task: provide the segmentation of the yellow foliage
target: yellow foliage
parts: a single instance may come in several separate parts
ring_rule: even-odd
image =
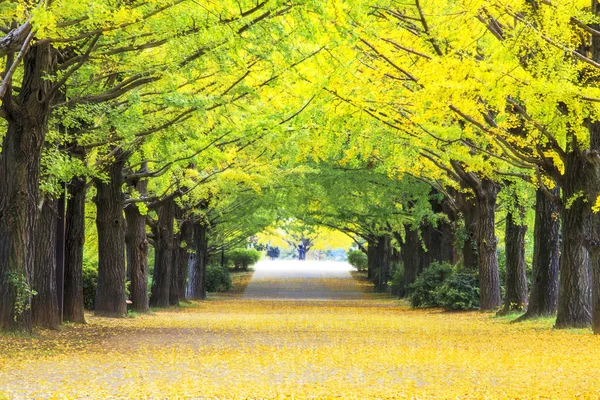
[[[89,324],[69,326],[60,331],[43,331],[33,338],[0,336],[0,393],[9,398],[199,398],[241,399],[246,398],[448,398],[599,398],[600,385],[594,370],[600,355],[599,338],[576,331],[552,330],[550,319],[517,324],[483,313],[447,313],[436,310],[416,311],[401,303],[366,293],[366,299],[351,301],[310,302],[218,299],[178,309],[162,311],[129,319],[107,319],[88,316]]]

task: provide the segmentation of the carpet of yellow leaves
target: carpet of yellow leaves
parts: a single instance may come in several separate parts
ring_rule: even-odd
[[[82,326],[67,326],[59,332],[42,331],[35,338],[0,335],[0,398],[214,398],[547,398],[600,398],[600,339],[584,331],[554,331],[550,319],[511,325],[508,319],[481,313],[446,313],[434,310],[418,311],[392,300],[368,296],[364,299],[349,301],[262,301],[231,298],[213,300],[127,319],[107,319],[88,316],[89,324]]]

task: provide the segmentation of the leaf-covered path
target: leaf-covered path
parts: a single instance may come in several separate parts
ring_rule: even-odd
[[[126,319],[107,319],[88,316],[89,323],[84,326],[68,326],[57,332],[43,331],[34,339],[0,335],[0,398],[171,398],[407,398],[571,398],[597,398],[600,394],[600,381],[597,361],[600,357],[600,338],[576,331],[552,331],[550,319],[515,325],[486,313],[446,313],[435,310],[415,311],[393,299],[366,293],[359,300],[258,300],[242,298],[214,297],[206,302]],[[354,283],[344,275],[338,279],[321,277],[323,286],[346,294]],[[292,289],[302,286],[300,277],[288,278]],[[268,279],[258,271],[254,284]],[[271,276],[272,285],[287,285]],[[321,284],[303,281],[305,285]]]

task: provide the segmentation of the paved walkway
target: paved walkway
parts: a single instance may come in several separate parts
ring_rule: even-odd
[[[246,299],[281,300],[350,300],[363,298],[359,285],[350,275],[352,268],[348,263],[342,262],[319,261],[278,260],[276,261],[262,261],[254,266],[255,272],[242,297]]]

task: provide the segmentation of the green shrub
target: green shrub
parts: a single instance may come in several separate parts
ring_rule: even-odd
[[[233,249],[228,252],[226,257],[228,265],[232,265],[236,269],[247,270],[249,266],[256,264],[261,258],[261,253],[255,249],[243,249]]]
[[[441,287],[439,287],[435,293],[435,298],[438,306],[442,307],[447,310],[467,310],[474,309],[479,307],[479,282],[476,275],[463,272],[457,271],[445,280]]]
[[[232,281],[231,277],[227,268],[224,268],[219,265],[208,265],[206,269],[206,290],[209,292],[222,292],[231,290],[233,288]]]
[[[347,257],[348,263],[350,263],[355,269],[359,271],[363,271],[367,269],[368,263],[367,255],[363,252],[358,250],[354,250],[349,252]]]
[[[96,292],[97,283],[98,277],[98,268],[96,264],[89,262],[85,262],[83,265],[83,290],[84,304],[85,308],[90,310],[94,309]]]
[[[452,273],[453,267],[450,263],[444,262],[445,263],[434,262],[424,269],[418,277],[415,282],[410,285],[408,289],[409,293],[409,302],[414,307],[434,307],[438,306],[435,295],[437,290],[442,286],[444,282]]]
[[[388,283],[391,288],[392,294],[399,296],[400,295],[405,294],[404,271],[404,265],[401,263],[393,263],[391,271],[391,281]]]

